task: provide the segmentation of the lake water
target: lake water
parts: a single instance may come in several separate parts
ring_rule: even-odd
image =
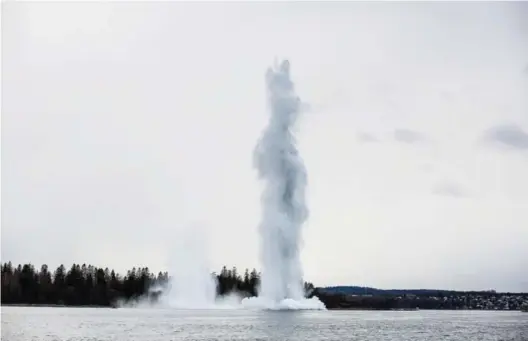
[[[214,310],[204,311],[157,309],[51,308],[2,307],[1,316],[2,322],[1,339],[8,341],[111,341],[158,341],[181,340],[211,341],[234,340],[313,340],[317,341],[372,340],[395,340],[399,341],[430,340],[528,341],[528,313],[514,312],[459,311],[274,311]]]

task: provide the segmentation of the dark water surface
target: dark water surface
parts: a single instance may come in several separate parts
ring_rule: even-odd
[[[528,341],[528,313],[517,312],[465,311],[281,311],[214,310],[204,311],[157,309],[51,308],[22,307],[2,307],[1,315],[2,321],[1,340],[12,341],[110,341],[158,341],[181,340],[211,341],[234,340],[333,340],[337,341],[350,340],[394,340],[401,341],[424,340],[437,340]]]

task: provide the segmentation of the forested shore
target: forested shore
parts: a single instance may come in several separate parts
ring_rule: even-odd
[[[54,270],[50,270],[47,265],[42,265],[38,270],[31,264],[14,266],[9,261],[1,266],[1,305],[46,306],[109,307],[120,301],[131,301],[141,299],[155,303],[169,280],[169,274],[165,272],[152,273],[147,267],[135,267],[121,275],[113,270],[85,264],[74,264],[67,269],[63,264]],[[479,291],[465,292],[434,290],[384,290],[371,288],[351,287],[315,288],[313,284],[306,282],[305,289],[309,297],[316,296],[330,309],[408,310],[425,309],[464,309],[487,310],[520,310],[528,305],[528,293],[499,293],[492,291]],[[213,273],[217,282],[217,295],[222,296],[234,292],[244,296],[255,296],[260,282],[260,273],[255,269],[239,272],[236,267],[229,269],[224,266],[219,273]]]
[[[141,298],[155,302],[160,292],[159,290],[148,290],[154,288],[163,288],[169,280],[169,274],[165,272],[152,273],[148,267],[135,267],[127,271],[125,275],[121,275],[113,270],[85,264],[74,264],[67,269],[63,264],[53,271],[49,269],[47,265],[42,265],[38,271],[32,264],[26,264],[14,266],[10,262],[2,264],[1,270],[1,301],[2,305],[23,304],[59,305],[76,306],[110,306],[120,300],[124,301],[135,300]],[[217,295],[222,296],[236,291],[248,296],[254,296],[259,283],[259,273],[255,270],[246,269],[241,273],[235,268],[228,269],[225,265],[219,273],[213,273],[217,281]]]

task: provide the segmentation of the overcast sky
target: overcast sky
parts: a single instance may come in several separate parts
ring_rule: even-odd
[[[2,3],[2,261],[57,264],[89,263],[122,271],[133,266],[148,266],[155,271],[168,269],[176,257],[190,257],[180,241],[197,227],[214,271],[223,266],[258,267],[259,184],[252,163],[252,151],[266,123],[265,71],[275,58],[289,58],[297,92],[308,108],[298,127],[299,148],[307,166],[310,217],[304,231],[303,261],[306,278],[318,285],[352,284],[388,288],[497,289],[503,291],[528,291],[528,4],[524,3],[276,3],[261,4],[149,3],[12,3]]]

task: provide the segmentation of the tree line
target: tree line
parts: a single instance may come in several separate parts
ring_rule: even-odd
[[[148,289],[149,285],[166,282],[169,274],[161,272],[156,276],[150,272],[148,268],[134,268],[128,271],[124,277],[112,270],[88,265],[73,264],[68,270],[62,263],[55,271],[51,271],[47,265],[42,265],[38,271],[33,264],[25,264],[14,267],[10,261],[1,265],[1,304],[50,304],[82,306],[86,305],[109,306],[118,299],[128,299],[144,295]]]
[[[143,298],[155,301],[161,292],[151,289],[165,287],[170,279],[168,272],[153,273],[146,267],[134,267],[123,276],[112,270],[84,264],[74,264],[68,269],[63,265],[52,271],[44,264],[38,270],[31,264],[25,264],[14,267],[10,261],[1,265],[1,304],[31,304],[81,306],[111,306],[116,302],[122,300],[126,301]],[[346,294],[330,288],[316,288],[310,283],[305,283],[305,290],[309,297],[316,296],[330,309],[494,309],[518,310],[528,305],[528,293],[496,293],[491,291],[485,292],[455,292],[424,290],[419,290],[412,294],[409,290],[395,293],[390,291],[370,294],[364,288],[358,291],[364,294]],[[211,274],[217,279],[217,295],[222,296],[235,291],[245,296],[256,296],[260,281],[260,274],[255,269],[239,272],[236,267],[228,269],[225,265],[219,273]]]
[[[1,304],[31,304],[54,305],[87,306],[109,306],[120,300],[126,301],[143,297],[157,298],[148,289],[155,287],[163,287],[169,282],[169,274],[165,272],[160,272],[156,275],[150,271],[148,267],[134,267],[123,276],[108,268],[102,268],[84,264],[73,264],[68,270],[63,264],[52,272],[47,265],[42,265],[38,271],[32,264],[25,264],[14,267],[10,261],[1,265]],[[222,296],[234,291],[241,293],[246,296],[255,296],[260,282],[260,274],[255,269],[251,270],[247,269],[240,274],[236,267],[229,269],[224,265],[219,274],[213,273],[217,281],[217,295]],[[308,290],[313,289],[313,284],[307,282],[304,287]]]

